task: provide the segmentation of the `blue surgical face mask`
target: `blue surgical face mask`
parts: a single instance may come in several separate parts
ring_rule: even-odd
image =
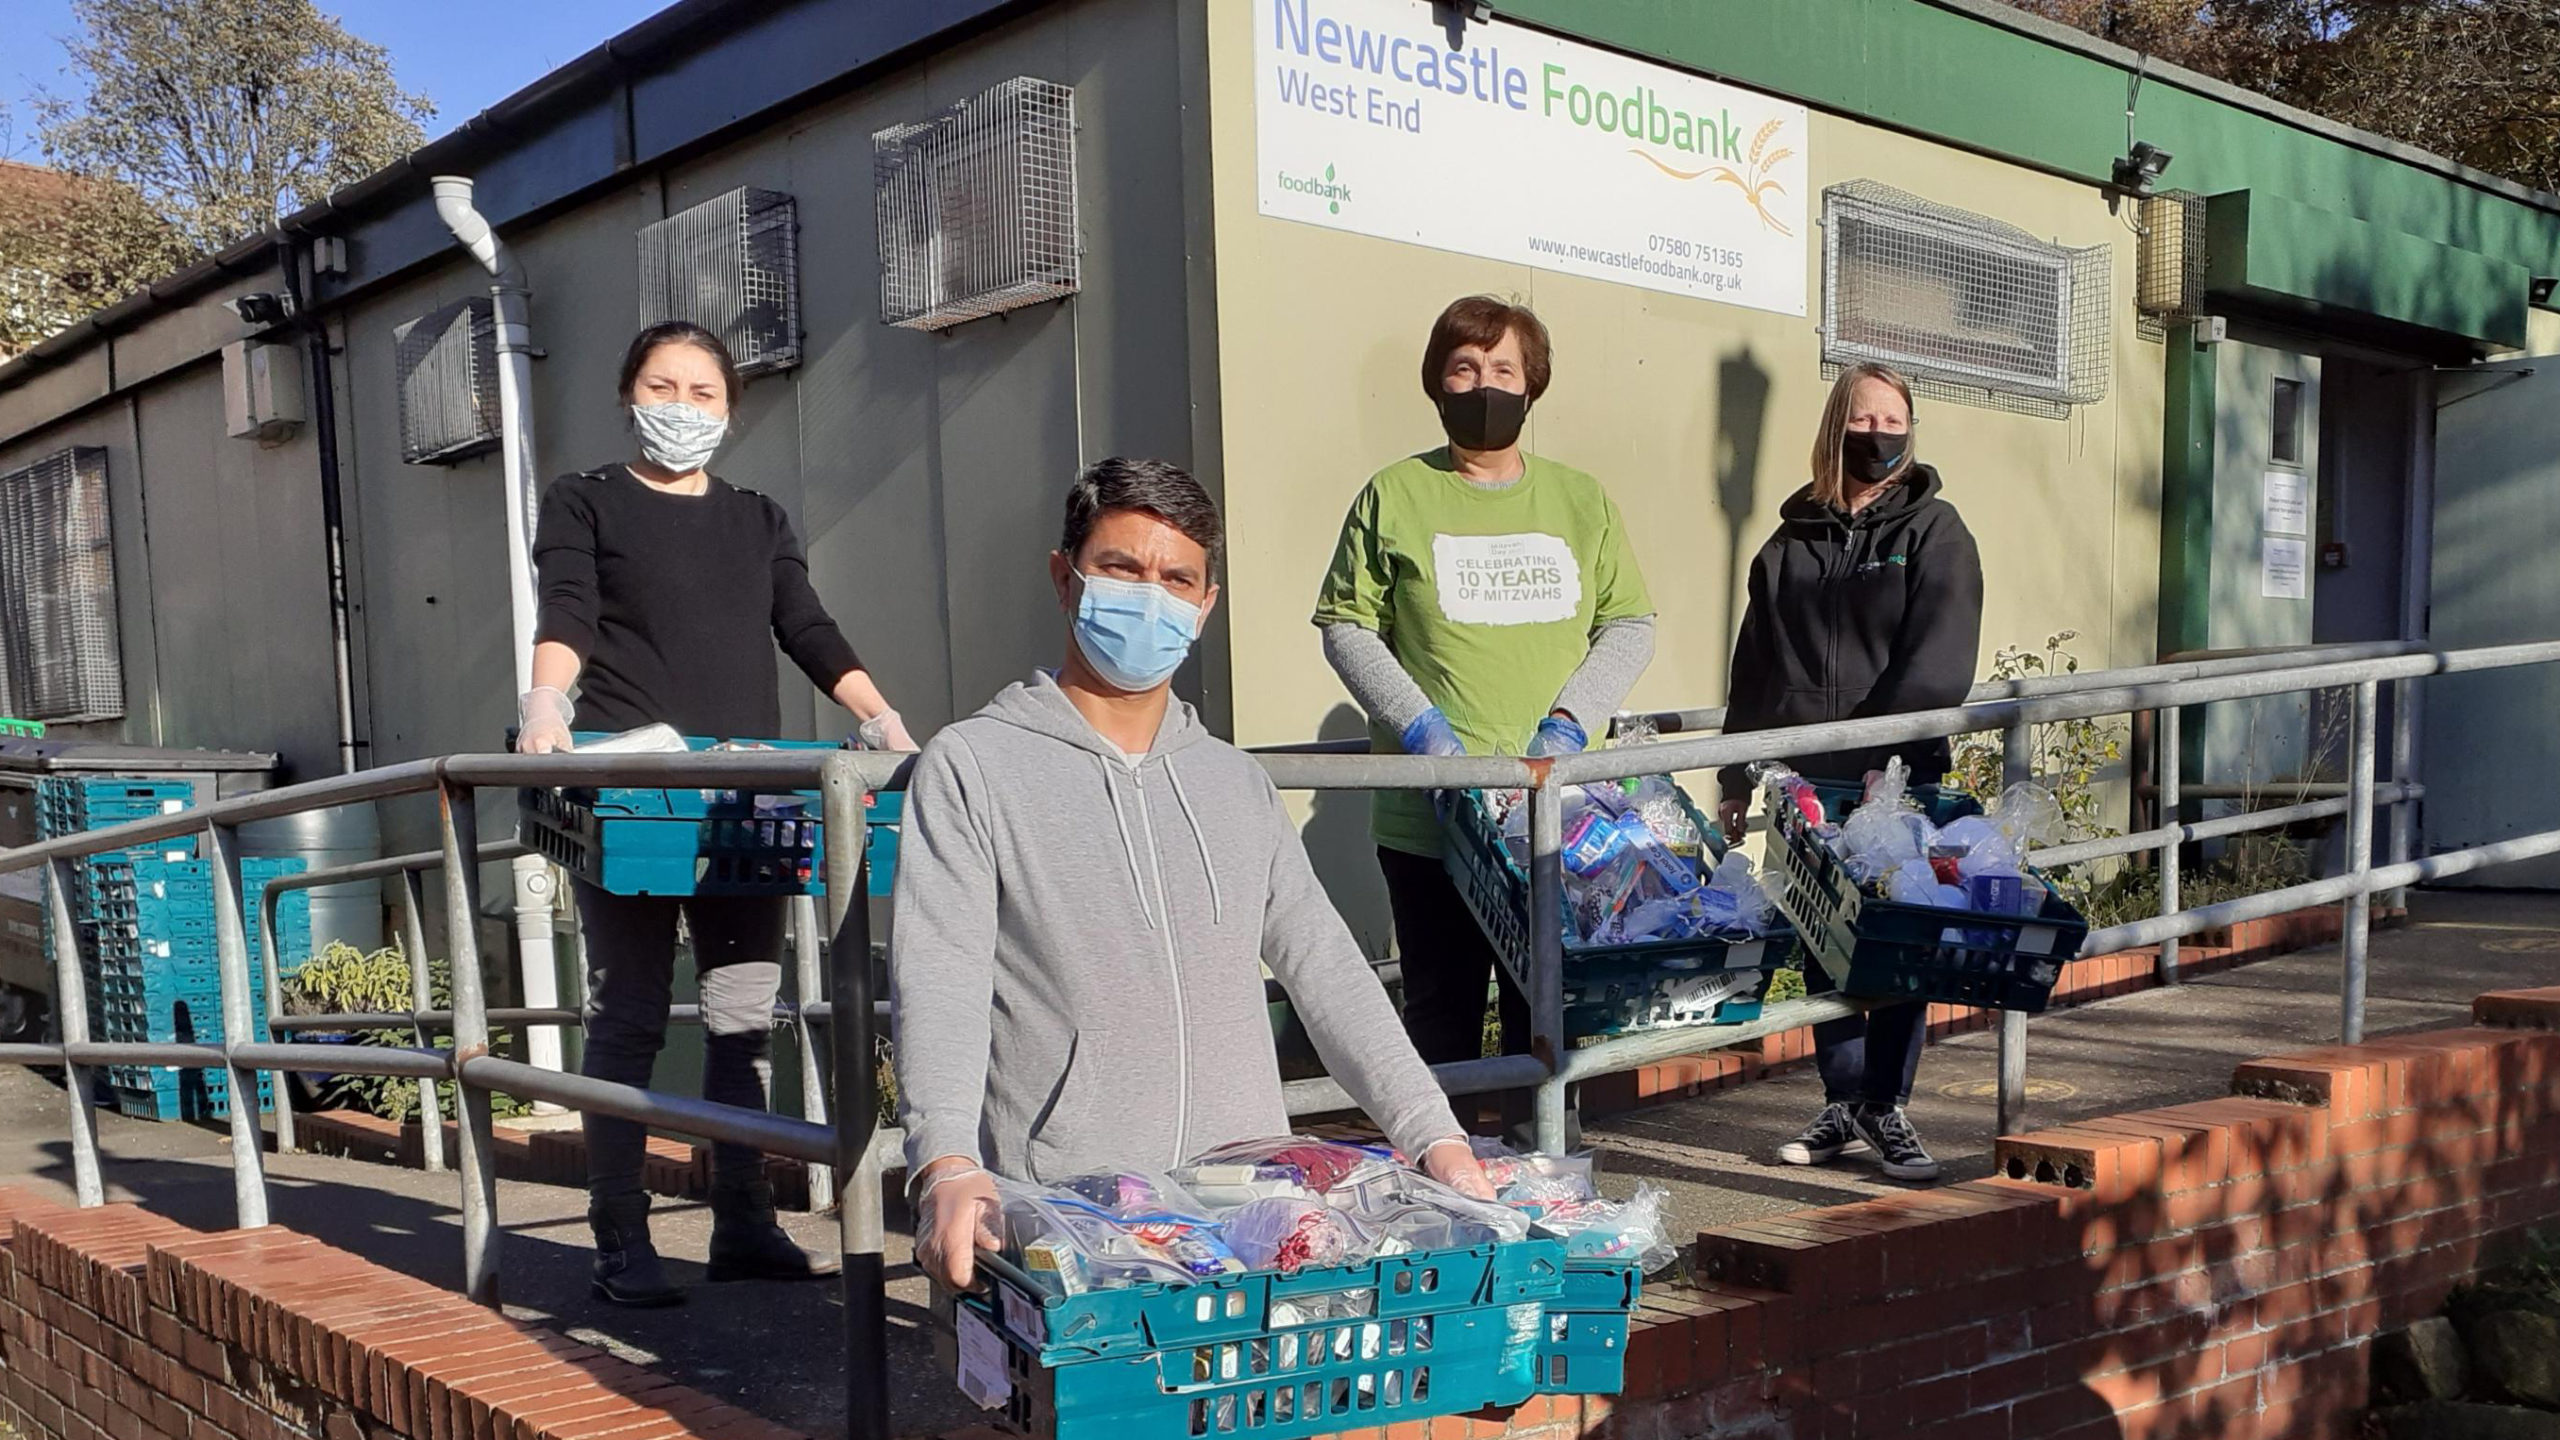
[[[1198,635],[1202,608],[1177,597],[1160,585],[1079,574],[1082,586],[1074,617],[1073,634],[1079,650],[1099,677],[1122,692],[1146,692],[1165,682],[1182,663]]]

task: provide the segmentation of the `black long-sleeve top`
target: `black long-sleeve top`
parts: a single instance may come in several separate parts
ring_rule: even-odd
[[[1930,467],[1915,464],[1913,473],[1855,515],[1846,515],[1800,492],[1783,506],[1781,525],[1751,563],[1746,610],[1729,671],[1727,734],[1944,708],[1962,704],[1976,678],[1984,583],[1977,545]],[[1937,784],[1953,762],[1947,739],[1794,757],[1786,763],[1813,779],[1856,781],[1898,755],[1906,761],[1914,784]],[[1749,794],[1747,766],[1722,770],[1719,788],[1728,800]]]
[[[618,464],[554,480],[541,501],[534,551],[541,596],[536,640],[564,643],[582,658],[577,729],[619,731],[661,721],[690,736],[772,738],[780,727],[776,643],[822,691],[829,692],[860,660],[813,590],[802,546],[782,508],[766,497],[710,476],[705,494],[688,497],[654,490]]]

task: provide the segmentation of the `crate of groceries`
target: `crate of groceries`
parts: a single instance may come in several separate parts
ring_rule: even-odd
[[[2036,1013],[2044,1010],[2063,964],[2078,954],[2089,924],[2023,856],[2059,830],[2060,810],[2050,793],[2030,783],[2013,786],[1985,813],[1968,797],[1930,787],[1908,788],[1899,759],[1864,788],[1804,780],[1778,765],[1758,766],[1773,830],[1770,867],[1774,899],[1844,995],[1941,1002]]]
[[[520,837],[528,847],[606,892],[632,896],[824,894],[822,799],[818,789],[774,790],[625,787],[563,787],[520,790]],[[624,736],[578,735],[581,752],[658,753],[837,749],[836,743],[681,737],[662,726]],[[886,895],[894,863],[903,794],[887,791],[873,795],[869,812],[870,891]]]
[[[1070,1440],[1245,1434],[1291,1437],[1386,1426],[1524,1401],[1538,1394],[1615,1394],[1623,1382],[1627,1327],[1647,1270],[1670,1263],[1663,1191],[1645,1186],[1626,1204],[1600,1198],[1587,1157],[1516,1156],[1481,1143],[1499,1201],[1472,1200],[1424,1176],[1384,1149],[1300,1136],[1230,1145],[1170,1174],[1111,1173],[1038,1186],[1002,1179],[1004,1251],[985,1258],[990,1285],[942,1304],[949,1325],[937,1338],[963,1392],[1019,1433]]]
[[[1563,835],[1565,1020],[1569,1039],[1756,1019],[1773,974],[1795,953],[1796,936],[1762,889],[1746,856],[1728,852],[1693,802],[1668,776],[1566,787]],[[1501,961],[1526,990],[1531,962],[1528,819],[1524,791],[1455,794],[1445,837],[1445,866]]]

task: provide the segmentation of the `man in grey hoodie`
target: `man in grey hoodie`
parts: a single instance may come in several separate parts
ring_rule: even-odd
[[[1327,1066],[1397,1147],[1439,1178],[1471,1194],[1492,1195],[1448,1104],[1311,868],[1279,795],[1256,762],[1208,733],[1168,686],[1216,599],[1221,530],[1214,503],[1190,475],[1165,462],[1109,459],[1078,477],[1050,571],[1070,634],[1062,665],[1002,691],[981,713],[941,730],[916,761],[903,820],[891,965],[898,1086],[923,1270],[954,1290],[971,1286],[976,1249],[995,1247],[996,1194],[988,1171],[1037,1182],[1129,1168],[1168,1169],[1225,1142],[1289,1132],[1263,990],[1265,963],[1285,986]]]

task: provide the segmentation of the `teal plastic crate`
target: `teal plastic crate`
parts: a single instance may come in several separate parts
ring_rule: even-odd
[[[1694,1025],[1732,1025],[1758,1019],[1776,970],[1787,965],[1797,952],[1796,938],[1790,929],[1759,941],[1729,944],[1721,967],[1688,966],[1641,957],[1613,959],[1584,957],[1567,952],[1563,984],[1564,1026],[1569,1037],[1612,1036]],[[1708,981],[1736,972],[1753,977],[1709,1008],[1665,992],[1665,982]]]
[[[108,1098],[117,1111],[130,1117],[162,1121],[202,1122],[227,1120],[231,1112],[230,1071],[220,1068],[196,1069],[118,1066],[108,1069]],[[272,1113],[274,1106],[272,1077],[261,1073],[258,1088],[259,1112]]]
[[[1793,956],[1797,939],[1782,925],[1768,935],[1743,943],[1718,939],[1656,940],[1610,945],[1582,945],[1567,939],[1563,960],[1566,990],[1586,996],[1584,1004],[1567,1001],[1567,1041],[1672,1027],[1666,1017],[1630,1019],[1624,1000],[1658,979],[1710,970],[1776,968]],[[1466,792],[1453,809],[1444,834],[1444,866],[1502,963],[1526,992],[1531,959],[1527,873],[1509,852],[1479,792]],[[1759,996],[1718,1006],[1707,1019],[1683,1019],[1679,1024],[1739,1024],[1759,1016]],[[1684,790],[1678,797],[1702,835],[1713,835],[1711,826]]]
[[[530,848],[608,893],[640,896],[824,894],[822,797],[816,789],[777,792],[611,787],[520,791],[520,837]],[[889,792],[873,796],[868,840],[869,892],[880,897],[889,894],[896,858],[896,829],[903,812],[903,793]],[[764,741],[779,749],[830,750],[840,747],[818,742]],[[694,750],[708,750],[715,740],[687,738]]]
[[[1019,1433],[1075,1440],[1263,1434],[1278,1439],[1381,1426],[1519,1403],[1538,1393],[1553,1352],[1546,1310],[1567,1294],[1567,1267],[1561,1241],[1529,1241],[1418,1253],[1339,1268],[1223,1277],[1191,1286],[1141,1286],[1060,1297],[1045,1294],[1020,1272],[996,1260],[989,1293],[959,1300],[1006,1340],[1012,1393],[1002,1420]]]
[[[1775,811],[1769,855],[1773,896],[1841,992],[1856,997],[1959,1004],[2034,1014],[2045,1010],[2063,964],[2076,956],[2089,931],[2087,921],[2075,908],[2050,893],[2038,914],[2023,917],[1894,902],[1866,896],[1806,819],[1787,806]],[[1923,800],[1935,823],[1979,812],[1969,797],[1942,791]],[[1856,809],[1854,786],[1816,784],[1828,817],[1836,822]]]
[[[1632,1313],[1642,1295],[1643,1277],[1633,1264],[1593,1259],[1568,1259],[1563,1296],[1547,1310],[1536,1375],[1540,1393],[1614,1395],[1623,1390]]]

